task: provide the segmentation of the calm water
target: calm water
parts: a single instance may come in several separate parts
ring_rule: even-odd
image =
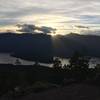
[[[2,55],[0,52],[0,64],[15,64],[15,63],[17,59],[16,57],[13,57],[8,54],[6,54],[2,53]],[[90,68],[91,67],[93,67],[97,64],[100,64],[100,58],[92,58],[89,63]],[[22,65],[33,65],[34,63],[34,61],[30,61],[19,59]],[[69,59],[61,59],[62,63],[62,65],[67,64],[65,65],[69,64]],[[39,63],[42,65],[52,67],[52,64],[47,64]]]
[[[17,59],[18,58],[10,56],[10,54],[6,54],[2,53],[2,55],[0,52],[0,64],[3,64],[1,63],[6,64],[15,64],[15,63]],[[19,59],[22,65],[33,65],[34,63],[35,62],[25,60]]]

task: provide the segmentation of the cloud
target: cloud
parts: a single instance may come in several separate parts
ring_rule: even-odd
[[[80,20],[83,21],[84,24],[89,24],[87,23],[92,24],[100,24],[100,15],[82,15],[84,16],[80,16]]]
[[[34,16],[40,14],[38,15],[42,14],[46,14],[50,12],[52,10],[50,9],[39,6],[34,5],[32,1],[33,0],[28,0],[30,1],[26,0],[27,1],[22,0],[10,0],[4,1],[6,0],[1,0],[0,3],[0,22],[3,21],[1,22],[5,22],[4,23],[0,23],[1,25],[12,25],[14,22],[14,25],[17,21],[17,23],[20,22],[21,22],[21,18],[25,16],[32,15],[34,14]],[[13,23],[12,22],[13,19]]]
[[[55,33],[56,29],[51,27],[42,26],[40,27],[35,25],[29,24],[24,24],[22,25],[18,24],[17,27],[21,29],[17,30],[18,31],[24,33],[32,33],[30,34],[35,33],[37,32],[35,32],[36,30],[40,31],[45,34],[50,33]]]
[[[15,19],[3,18],[4,19],[0,19],[0,26],[2,27],[3,26],[16,25],[17,22],[18,24],[19,20],[20,19]]]
[[[100,35],[100,30],[88,30],[90,31],[85,30],[81,32],[81,34],[85,34],[92,35]]]
[[[23,25],[18,24],[17,27],[21,29],[17,30],[17,31],[27,33],[34,33],[34,32],[37,28],[37,26],[33,25],[29,24],[31,25],[27,24],[23,24]]]
[[[75,25],[76,28],[83,29],[89,29],[89,27],[87,26],[79,25]]]
[[[46,34],[49,33],[54,33],[55,34],[56,29],[51,27],[41,26],[43,27],[38,28],[38,30],[39,30]]]
[[[48,18],[48,20],[50,20],[54,19],[46,16],[44,18],[44,20],[40,20],[43,15],[49,15],[53,16],[53,15],[57,16],[61,16],[57,22],[56,21],[52,21],[51,20],[52,24],[58,23],[59,24],[64,25],[61,27],[64,27],[70,25],[80,25],[87,26],[91,24],[92,25],[98,26],[99,23],[100,25],[100,0],[0,0],[0,25],[3,26],[7,25],[11,25],[19,23],[23,21],[24,17],[31,16],[33,16],[33,20],[32,18],[30,22],[29,20],[29,24],[34,22],[38,22],[40,23],[44,21]],[[34,16],[36,16],[38,15],[41,17],[37,19],[34,19]],[[71,20],[67,20],[67,17],[71,17],[72,18]],[[35,23],[33,24],[38,24],[36,23]],[[54,18],[56,19],[58,18]]]

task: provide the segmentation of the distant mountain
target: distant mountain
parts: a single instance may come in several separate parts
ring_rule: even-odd
[[[100,57],[100,36],[92,35],[85,35],[73,34],[69,34],[65,36],[60,36],[56,37],[56,41],[59,41],[57,42],[56,42],[58,46],[56,46],[55,50],[55,54],[59,56],[65,57],[69,57],[76,51],[78,51],[82,54],[86,56],[96,57]]]
[[[30,34],[26,33],[24,34],[6,33],[2,33],[4,34],[0,34],[0,52],[7,53],[9,53],[14,56],[25,59],[29,60],[33,60],[43,62],[52,62],[53,60],[53,56],[66,57],[71,57],[72,55],[75,51],[79,51],[81,53],[86,56],[99,57],[100,57],[100,36],[90,35],[86,35],[70,34],[63,36],[59,35],[55,37],[49,36],[51,35],[37,34]]]
[[[4,34],[0,34],[0,52],[3,53],[1,52],[5,53],[9,53],[13,56],[15,56],[19,58],[23,58],[24,59],[37,61],[44,62],[52,62],[53,60],[53,50],[51,38],[49,35],[37,34],[31,35],[33,34],[18,34],[6,33]]]

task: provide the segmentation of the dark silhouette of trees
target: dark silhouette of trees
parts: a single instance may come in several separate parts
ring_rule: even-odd
[[[62,64],[60,59],[58,58],[56,58],[54,59],[53,68],[62,68]]]
[[[68,66],[65,64],[64,63],[63,69],[68,69]]]
[[[18,59],[16,59],[15,64],[16,65],[21,65],[21,61]]]
[[[37,61],[35,61],[34,66],[39,66],[39,62]]]
[[[75,52],[74,54],[69,61],[70,64],[69,65],[70,70],[72,71],[73,77],[80,79],[85,79],[87,76],[89,68],[89,58],[82,55],[78,52]]]

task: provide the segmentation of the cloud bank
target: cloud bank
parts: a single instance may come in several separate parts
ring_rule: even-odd
[[[18,31],[24,33],[29,33],[33,34],[38,32],[35,32],[36,30],[39,31],[44,34],[53,33],[53,35],[56,31],[56,29],[51,27],[42,26],[40,27],[35,25],[29,24],[21,24],[23,25],[18,24],[17,27],[20,29],[16,31]]]
[[[94,29],[99,29],[100,27],[100,0],[0,0],[0,27],[11,25],[14,25],[20,23],[38,24],[43,25],[52,23],[51,24],[51,26],[54,25],[56,26],[57,25],[63,29],[67,29],[67,25],[68,26],[80,25],[90,27]],[[29,19],[27,17],[29,16],[33,16]],[[51,16],[55,16],[56,17],[51,17]],[[70,29],[72,30],[71,26]],[[44,16],[45,14],[47,16]],[[35,18],[36,16],[37,18],[37,19]],[[26,17],[27,21],[25,19]],[[42,18],[43,15],[44,17]],[[60,18],[57,17],[59,16]]]

